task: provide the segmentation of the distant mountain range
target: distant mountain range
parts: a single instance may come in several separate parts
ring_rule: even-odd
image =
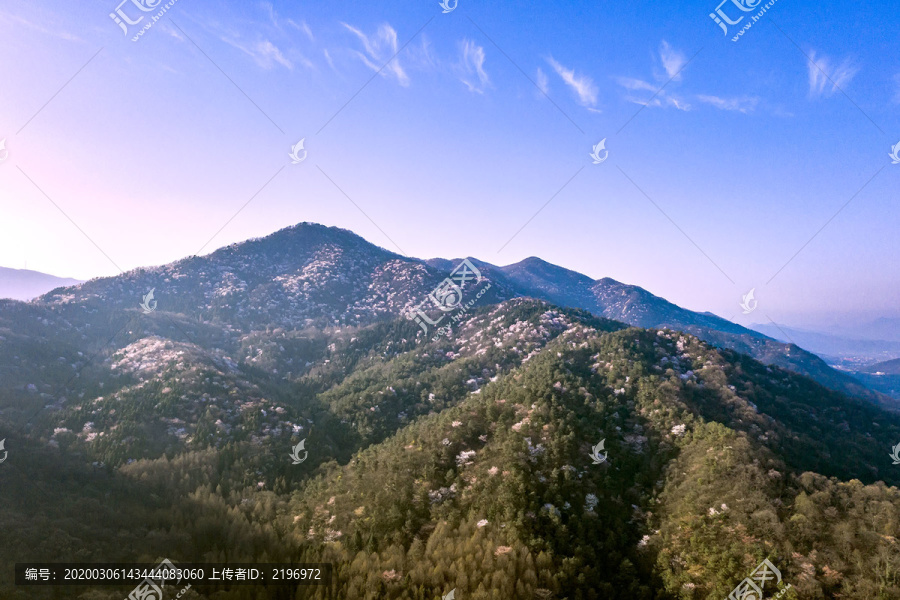
[[[333,563],[335,587],[192,589],[182,598],[233,600],[263,598],[424,600],[455,592],[460,598],[658,600],[726,597],[767,556],[794,589],[785,598],[881,598],[899,600],[900,475],[890,451],[900,440],[900,418],[890,398],[870,391],[808,352],[710,315],[686,311],[640,288],[607,279],[592,279],[534,258],[502,268],[472,259],[483,280],[455,287],[456,260],[420,260],[393,254],[347,231],[305,223],[202,256],[53,290],[30,303],[0,299],[0,436],[3,441],[0,561],[151,562],[165,556],[176,562]],[[117,600],[128,591],[61,586],[26,594],[0,569],[0,598]],[[406,316],[421,303],[428,320],[417,323]],[[442,312],[461,295],[468,310]],[[446,336],[428,321],[453,327]],[[302,462],[290,457],[303,442]]]
[[[882,373],[886,375],[900,375],[900,359],[893,359],[891,360],[885,361],[871,365],[861,371],[874,374]]]
[[[823,332],[841,337],[848,338],[871,340],[884,340],[894,342],[900,342],[900,317],[881,317],[871,321],[860,323],[854,323],[851,325],[844,323],[839,323],[823,329]]]
[[[753,324],[751,329],[783,342],[793,342],[835,364],[856,370],[863,370],[864,365],[900,357],[900,341],[891,340],[886,337],[881,339],[873,339],[863,338],[863,332],[857,337],[844,336],[793,328],[784,325],[762,324]],[[889,337],[891,329],[886,326],[882,333]],[[869,331],[866,326],[861,331]]]
[[[843,337],[826,333],[813,332],[769,324],[771,325],[754,325],[753,329],[782,341],[791,341],[820,356],[829,364],[849,375],[871,390],[900,399],[900,373],[897,368],[900,358],[900,342],[881,339],[864,339]],[[891,334],[891,319],[886,319],[875,322],[882,326],[881,332],[888,338]],[[863,327],[861,335],[878,331]]]
[[[75,285],[82,281],[70,278],[63,278],[31,270],[0,267],[0,298],[6,298],[26,301],[37,297],[59,287]]]

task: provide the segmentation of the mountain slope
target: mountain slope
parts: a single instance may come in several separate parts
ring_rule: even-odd
[[[35,298],[56,288],[76,285],[82,282],[76,279],[59,277],[31,270],[0,267],[0,298],[5,298],[26,301]]]
[[[362,451],[347,464],[313,480],[285,511],[310,560],[327,558],[339,564],[341,597],[430,598],[453,590],[472,598],[644,598],[723,597],[765,557],[771,557],[802,597],[839,592],[855,598],[878,589],[887,597],[900,597],[894,575],[878,573],[876,554],[889,551],[900,525],[862,516],[877,505],[900,517],[900,492],[880,484],[841,487],[840,480],[885,478],[900,482],[883,449],[900,433],[900,417],[881,420],[879,409],[828,391],[809,380],[709,346],[681,333],[630,329],[604,333],[573,323],[545,349],[519,368],[441,412],[415,421],[384,442]],[[853,565],[834,544],[843,531],[837,521],[850,517],[844,502],[852,496],[869,508],[853,511],[858,536],[846,543],[869,557]],[[604,439],[609,461],[593,465],[590,447]],[[840,458],[830,455],[834,444],[842,445]],[[867,535],[875,544],[863,551]]]
[[[900,533],[900,473],[887,454],[900,438],[900,416],[822,386],[811,379],[672,329],[639,328],[532,298],[497,299],[526,293],[503,269],[475,262],[493,288],[439,337],[398,314],[416,303],[448,275],[441,267],[371,251],[345,232],[302,227],[211,258],[198,258],[56,292],[34,303],[0,302],[0,438],[8,437],[9,459],[0,466],[0,483],[28,500],[0,503],[0,520],[12,527],[24,514],[43,515],[39,528],[23,528],[2,551],[8,559],[54,560],[193,561],[324,561],[335,563],[337,598],[436,599],[455,589],[461,599],[723,598],[764,558],[772,559],[793,589],[783,597],[900,598],[900,561],[894,547]],[[220,600],[325,598],[324,590],[198,590],[189,593]],[[67,589],[55,597],[123,598],[127,591]],[[0,575],[0,597],[50,599],[52,590],[14,591]],[[136,304],[157,283],[157,309],[145,315]],[[576,276],[553,294],[595,292]],[[200,304],[229,282],[229,302]],[[293,465],[288,451],[302,440],[309,457]],[[114,501],[123,518],[113,518],[96,503]],[[297,286],[271,285],[287,271]],[[605,461],[590,458],[602,440]],[[409,275],[393,286],[386,272]],[[355,265],[359,282],[341,275]]]
[[[585,309],[597,315],[642,327],[669,328],[688,332],[716,345],[748,354],[767,364],[775,365],[809,376],[828,387],[861,397],[880,405],[894,409],[900,409],[900,401],[868,389],[853,377],[835,370],[819,357],[793,344],[786,344],[711,314],[698,313],[684,309],[639,287],[625,284],[606,278],[594,281],[583,275],[533,257],[505,267],[484,266],[487,272],[499,271],[507,277],[506,282],[523,294],[547,300],[558,305]]]

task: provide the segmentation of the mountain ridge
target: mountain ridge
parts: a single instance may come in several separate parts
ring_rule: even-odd
[[[100,301],[124,308],[134,305],[134,298],[154,288],[161,307],[208,321],[244,322],[249,328],[273,325],[296,327],[317,324],[361,325],[406,314],[424,301],[459,260],[411,258],[386,250],[345,229],[304,222],[262,237],[232,244],[202,257],[192,256],[165,265],[135,269],[118,276],[90,280],[77,287],[51,291],[33,302],[66,310],[68,304],[86,302],[99,308]],[[641,327],[666,327],[688,332],[714,344],[744,352],[765,362],[811,376],[824,385],[899,410],[900,402],[863,386],[859,381],[828,366],[822,359],[792,344],[785,344],[721,318],[684,309],[639,287],[607,278],[595,279],[532,256],[523,261],[502,267],[473,258],[469,259],[492,284],[481,303],[492,303],[518,296],[532,296],[561,306],[585,309],[596,315]]]
[[[60,277],[36,271],[25,269],[17,269],[5,267],[0,267],[0,298],[27,301],[38,297],[56,288],[77,285],[84,282],[77,279],[65,277]]]

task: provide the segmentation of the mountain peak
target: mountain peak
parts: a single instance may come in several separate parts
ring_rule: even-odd
[[[310,222],[302,222],[282,229],[260,238],[254,238],[244,241],[235,243],[215,251],[211,257],[223,251],[232,252],[261,245],[267,248],[277,248],[276,244],[284,244],[287,249],[295,249],[301,247],[307,250],[312,246],[330,243],[360,248],[379,253],[400,256],[370,242],[354,232],[347,229]]]
[[[580,286],[589,285],[594,282],[590,277],[569,269],[548,262],[538,257],[531,256],[521,261],[501,268],[502,271],[511,277],[518,279],[523,283],[527,281],[543,289],[552,282],[554,288],[560,285],[573,285]]]

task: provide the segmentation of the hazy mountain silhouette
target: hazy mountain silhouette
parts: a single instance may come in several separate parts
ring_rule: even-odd
[[[0,267],[0,298],[6,298],[26,301],[37,297],[59,287],[75,285],[82,282],[76,279],[59,277],[31,270]]]

